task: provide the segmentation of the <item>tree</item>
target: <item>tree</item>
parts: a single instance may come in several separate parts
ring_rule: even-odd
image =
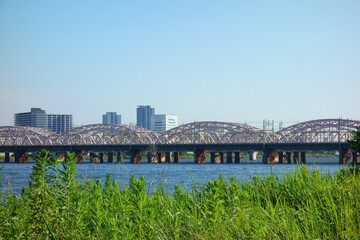
[[[356,131],[352,131],[352,136],[351,140],[347,141],[350,143],[350,147],[354,152],[359,154],[360,152],[360,126]],[[353,169],[355,172],[359,173],[360,171],[360,164],[357,163],[357,155],[355,155],[356,157],[353,161],[353,166],[349,169]]]
[[[355,152],[358,153],[360,153],[360,126],[356,131],[352,131],[352,139],[348,141],[350,144],[351,149]]]

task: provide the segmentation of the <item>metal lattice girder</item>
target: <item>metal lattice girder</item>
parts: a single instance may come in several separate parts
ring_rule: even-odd
[[[98,124],[94,125],[89,125],[77,128],[71,133],[78,137],[79,135],[84,141],[82,144],[119,144],[157,144],[162,142],[158,134],[152,131],[139,127],[135,126],[111,124]],[[75,142],[72,144],[76,144],[76,140]]]
[[[360,121],[339,119],[320,119],[296,124],[276,132],[265,131],[245,124],[221,122],[198,122],[186,124],[172,129],[161,135],[149,130],[135,126],[123,125],[106,125],[100,124],[83,126],[75,129],[71,132],[59,135],[45,129],[29,127],[14,127],[10,126],[0,127],[0,146],[35,145],[47,146],[54,145],[99,145],[138,144],[142,145],[171,144],[217,144],[240,143],[328,143],[347,142],[351,137],[352,131],[360,127]]]
[[[283,129],[277,133],[282,143],[287,143],[292,142],[297,143],[301,142],[308,143],[323,143],[325,142],[330,143],[341,142],[345,142],[351,138],[351,132],[356,129],[360,127],[360,121],[353,120],[337,119],[322,119],[320,120],[315,120],[299,123]]]
[[[207,144],[212,143],[228,143],[232,142],[231,137],[229,136],[236,134],[242,134],[245,139],[244,141],[250,141],[250,135],[254,135],[259,129],[249,125],[237,123],[220,122],[208,121],[203,122],[196,122],[183,125],[172,129],[168,131],[164,134],[169,143],[178,143],[182,144],[191,143],[203,143]]]
[[[51,145],[50,137],[57,134],[52,132],[45,129],[39,128],[30,127],[12,126],[5,126],[0,128],[0,145],[6,146],[23,145]]]

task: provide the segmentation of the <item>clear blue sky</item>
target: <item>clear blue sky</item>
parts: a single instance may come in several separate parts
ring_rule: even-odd
[[[136,122],[136,105],[150,105],[156,109],[156,113],[178,114],[180,123],[207,120],[239,122],[260,122],[265,118],[272,120],[297,121],[325,118],[346,118],[360,120],[360,1],[313,1],[160,1],[46,1],[0,0],[0,125],[12,125],[14,113],[29,111],[31,107],[40,107],[48,113],[63,113],[74,114],[75,125],[101,123],[101,115],[108,111],[115,111],[123,115],[123,123]]]

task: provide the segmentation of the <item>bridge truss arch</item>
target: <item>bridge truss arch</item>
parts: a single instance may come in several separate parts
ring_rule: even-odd
[[[52,145],[51,136],[55,136],[56,134],[48,130],[40,128],[29,127],[15,126],[4,126],[0,128],[0,145],[5,146],[13,146],[36,145]]]
[[[229,143],[248,143],[258,141],[261,137],[261,130],[252,126],[244,124],[227,122],[203,121],[205,122],[196,122],[183,125],[177,127],[167,131],[163,136],[167,140],[169,144],[206,144]]]
[[[206,121],[202,122],[196,122],[182,125],[167,131],[163,134],[158,134],[149,130],[135,126],[127,125],[108,125],[98,124],[83,126],[75,129],[71,132],[59,135],[45,129],[29,127],[18,127],[8,126],[0,127],[0,146],[26,146],[39,145],[43,146],[60,145],[66,146],[73,145],[126,145],[131,144],[146,145],[169,144],[236,144],[261,143],[343,143],[348,141],[351,137],[352,131],[360,127],[360,121],[339,119],[320,119],[299,123],[280,130],[276,132],[263,130],[249,125],[239,123]]]
[[[80,127],[75,129],[71,132],[67,134],[63,140],[66,140],[66,144],[64,141],[62,144],[75,145],[103,145],[126,144],[154,144],[162,142],[159,135],[154,132],[140,127],[128,125],[106,124],[94,124]]]
[[[339,119],[318,119],[320,120],[315,120],[303,122],[290,126],[281,130],[276,133],[279,142],[286,143],[327,143],[346,142],[351,139],[352,131],[360,127],[360,121],[353,120]]]

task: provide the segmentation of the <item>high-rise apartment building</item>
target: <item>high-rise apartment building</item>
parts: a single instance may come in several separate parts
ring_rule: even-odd
[[[31,112],[17,113],[14,116],[14,125],[17,126],[27,126],[41,128],[47,128],[47,117],[45,111],[40,108],[31,108]]]
[[[141,105],[137,107],[137,126],[147,129],[151,130],[151,115],[152,117],[155,113],[155,109],[150,106],[143,106]]]
[[[102,115],[102,124],[121,124],[121,115],[117,115],[117,113],[115,112],[106,112],[106,114]]]
[[[46,114],[46,112],[40,108],[31,108],[31,112],[19,113],[14,114],[14,126],[27,126],[31,127],[44,128],[59,134],[71,131],[72,129],[72,115],[66,114]]]
[[[72,130],[72,115],[66,114],[47,114],[48,124],[48,129],[58,134],[60,134],[68,132]]]
[[[151,118],[151,130],[157,133],[161,134],[170,129],[178,126],[178,117],[174,115],[160,114],[156,115],[153,115]]]

